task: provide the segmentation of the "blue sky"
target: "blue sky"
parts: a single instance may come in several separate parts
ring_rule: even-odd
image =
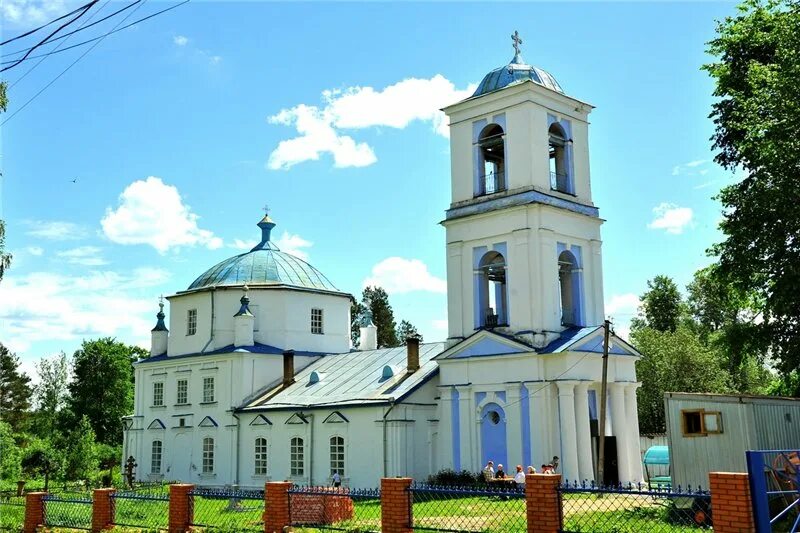
[[[16,84],[35,60],[6,72],[11,102],[2,129],[2,210],[15,263],[0,286],[0,340],[18,352],[28,369],[37,358],[62,350],[72,353],[82,339],[108,335],[146,346],[160,295],[186,288],[201,272],[257,239],[262,205],[269,204],[283,248],[303,255],[344,291],[359,294],[366,280],[386,285],[398,320],[410,319],[430,341],[446,338],[444,230],[439,224],[449,203],[449,145],[439,108],[464,96],[489,71],[512,58],[510,33],[520,31],[525,60],[552,73],[568,94],[597,106],[591,115],[590,150],[594,200],[603,218],[605,295],[607,310],[623,333],[649,278],[664,272],[684,286],[695,270],[709,263],[704,250],[718,239],[719,204],[710,197],[735,178],[710,162],[712,83],[700,67],[708,59],[704,51],[717,20],[736,11],[733,3],[533,3],[519,4],[223,3],[194,1],[107,38],[22,111],[8,117],[86,50],[81,48],[50,56]],[[72,0],[7,0],[0,9],[6,39],[76,7]],[[173,4],[153,1],[141,5],[130,21]],[[114,25],[111,20],[72,37],[66,47]],[[125,4],[100,2],[98,18]],[[31,44],[23,39],[5,46],[3,56]]]

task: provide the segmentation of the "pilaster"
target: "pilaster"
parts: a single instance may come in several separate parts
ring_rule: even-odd
[[[625,385],[625,400],[626,418],[630,427],[629,436],[629,456],[630,472],[633,482],[644,482],[640,447],[637,399],[636,391],[641,385],[641,383],[630,383]]]
[[[594,480],[594,470],[591,445],[591,431],[589,415],[588,394],[589,382],[579,382],[575,388],[575,405],[579,474],[580,480],[586,480],[590,481]]]
[[[505,408],[507,422],[506,427],[507,457],[508,464],[507,467],[509,472],[514,472],[514,466],[522,463],[525,468],[522,451],[521,399],[520,386],[517,382],[514,384],[507,384],[505,388],[507,401]]]
[[[472,470],[481,466],[477,464],[478,451],[477,453],[477,440],[476,436],[477,426],[474,421],[475,417],[474,402],[472,396],[472,387],[468,385],[455,387],[459,394],[459,411],[461,435],[460,443],[461,453],[461,469]]]
[[[557,381],[559,406],[559,416],[561,440],[561,468],[565,480],[570,481],[578,481],[580,476],[579,473],[575,408],[574,388],[576,383],[572,381]]]
[[[625,387],[625,383],[609,383],[608,388],[610,397],[612,430],[616,438],[618,471],[619,481],[624,484],[636,480],[632,479],[630,463],[630,446],[629,427],[626,420],[625,397],[624,391]]]

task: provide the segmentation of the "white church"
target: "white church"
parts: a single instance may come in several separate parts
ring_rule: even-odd
[[[262,239],[252,250],[219,263],[200,275],[189,287],[169,297],[169,328],[162,304],[152,336],[151,356],[135,364],[135,412],[125,419],[124,456],[136,458],[138,480],[176,480],[207,486],[263,487],[265,480],[289,480],[302,485],[329,485],[335,471],[349,487],[375,487],[382,476],[410,476],[419,481],[442,469],[479,471],[489,459],[512,470],[516,464],[539,466],[559,457],[558,471],[568,480],[595,480],[599,430],[607,434],[607,473],[622,482],[642,480],[637,409],[635,363],[641,354],[612,334],[608,370],[609,391],[606,428],[598,428],[604,323],[601,220],[591,194],[588,136],[590,105],[567,95],[549,73],[523,62],[515,33],[513,61],[488,73],[472,96],[443,109],[450,121],[452,201],[445,215],[449,338],[443,342],[421,344],[413,339],[399,349],[378,347],[375,325],[363,324],[359,347],[350,347],[350,297],[309,263],[279,250],[270,237],[275,224],[267,215],[259,223]]]

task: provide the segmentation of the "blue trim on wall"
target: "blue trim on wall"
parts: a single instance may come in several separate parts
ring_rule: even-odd
[[[480,405],[480,404],[485,398],[487,394],[486,392],[479,392],[475,393],[475,406]]]
[[[597,395],[595,390],[588,390],[588,396],[589,414],[590,420],[599,420],[598,412],[598,408]]]
[[[504,391],[498,391],[495,393],[498,398],[500,398],[503,403],[505,403],[507,402],[506,397],[506,392]]]
[[[460,396],[457,389],[452,388],[451,405],[452,433],[452,446],[453,466],[455,471],[461,471],[460,437],[460,423],[459,402]]]
[[[515,206],[537,203],[559,208],[592,217],[599,217],[599,211],[597,207],[589,206],[534,190],[529,190],[522,192],[497,198],[483,200],[466,206],[449,209],[446,213],[446,220],[451,220]]]
[[[529,391],[524,384],[520,384],[520,395],[521,399],[520,404],[521,428],[522,434],[522,453],[524,465],[533,465],[532,456],[531,431],[530,418],[530,402]]]
[[[486,464],[490,459],[497,465],[502,464],[510,470],[510,466],[507,462],[507,446],[506,419],[504,410],[497,404],[492,402],[485,405],[481,412],[481,449],[482,453],[481,464]],[[496,411],[500,416],[500,421],[496,424],[492,423],[488,415],[492,411]]]

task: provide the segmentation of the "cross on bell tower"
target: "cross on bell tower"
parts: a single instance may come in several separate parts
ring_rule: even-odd
[[[520,45],[523,44],[523,40],[520,37],[518,31],[514,30],[516,31],[510,36],[513,42],[513,47],[515,51],[515,54],[513,62],[517,63],[521,61],[520,50]]]

